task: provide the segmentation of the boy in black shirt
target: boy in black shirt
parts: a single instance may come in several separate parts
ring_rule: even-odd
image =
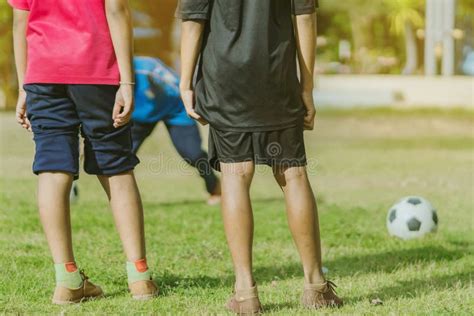
[[[303,130],[312,130],[314,125],[315,109],[312,97],[316,34],[316,13],[317,0],[181,0],[177,13],[182,20],[182,76],[180,90],[188,115],[204,124],[210,123],[209,148],[209,158],[213,167],[222,172],[222,211],[226,234],[233,261],[236,277],[235,292],[226,306],[236,313],[251,313],[260,311],[261,307],[252,271],[253,218],[249,192],[255,164],[266,164],[272,167],[275,178],[285,194],[289,225],[303,264],[305,283],[302,302],[305,307],[340,306],[343,301],[334,294],[333,283],[326,281],[321,271],[321,251],[316,203],[307,177]],[[193,73],[200,56],[196,83],[192,83]],[[297,78],[297,56],[302,79]]]

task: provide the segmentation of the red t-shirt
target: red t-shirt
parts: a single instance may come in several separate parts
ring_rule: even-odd
[[[115,85],[119,84],[120,76],[117,62],[106,17],[104,0],[81,0],[77,1],[65,0],[8,0],[11,6],[17,9],[30,11],[27,30],[28,56],[28,62],[25,83],[80,84],[96,84]]]

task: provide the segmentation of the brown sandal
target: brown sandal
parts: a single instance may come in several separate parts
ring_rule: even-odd
[[[89,278],[85,275],[83,271],[80,271],[81,277],[83,279],[83,283],[80,287],[76,289],[72,289],[59,285],[56,286],[52,300],[53,304],[61,305],[79,303],[85,300],[103,297],[103,293],[102,289],[98,286],[89,281]]]
[[[258,295],[257,286],[248,289],[242,290],[235,290],[232,296],[226,304],[226,308],[230,311],[240,315],[249,315],[261,313],[262,309],[260,301]]]
[[[149,280],[144,280],[138,281],[131,283],[129,283],[129,290],[134,300],[140,300],[142,301],[151,299],[159,295],[159,290],[155,282],[151,279]]]
[[[336,285],[330,281],[326,281],[325,283],[319,284],[305,284],[304,288],[304,292],[302,298],[302,305],[307,308],[316,309],[326,307],[341,307],[343,304],[343,300],[336,295],[335,289]]]

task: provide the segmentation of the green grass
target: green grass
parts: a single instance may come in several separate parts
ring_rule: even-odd
[[[338,291],[347,304],[337,311],[324,310],[324,314],[426,314],[470,314],[474,311],[472,275],[474,270],[473,239],[474,179],[473,116],[471,111],[436,111],[352,110],[340,111],[323,110],[319,114],[316,132],[306,134],[310,174],[319,202],[325,266],[329,268],[329,278],[339,285]],[[72,210],[75,250],[79,265],[108,293],[105,299],[68,307],[57,307],[49,303],[54,285],[53,269],[35,206],[35,177],[30,173],[33,148],[31,135],[17,128],[12,114],[2,113],[0,117],[1,162],[0,175],[0,312],[16,314],[72,314],[226,314],[222,306],[232,288],[232,269],[218,209],[204,205],[204,186],[193,170],[183,166],[173,149],[163,127],[158,129],[142,150],[137,174],[145,205],[148,258],[162,292],[160,297],[150,302],[132,302],[127,293],[123,254],[104,195],[94,177],[83,174],[80,181],[81,199]],[[254,247],[256,276],[265,310],[270,314],[310,314],[298,305],[303,280],[298,257],[287,228],[282,197],[267,168],[258,168],[252,190],[256,227]],[[401,241],[387,236],[385,221],[387,209],[401,196],[416,194],[427,197],[438,209],[440,221],[439,232],[419,240]],[[381,306],[370,305],[370,299],[379,298],[384,302]]]

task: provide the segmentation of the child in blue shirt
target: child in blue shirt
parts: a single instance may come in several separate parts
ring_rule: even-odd
[[[220,202],[220,189],[219,180],[213,172],[208,160],[207,153],[201,149],[201,138],[196,122],[187,115],[180,96],[178,75],[157,58],[145,57],[134,57],[134,63],[136,84],[135,89],[135,109],[132,116],[133,125],[132,130],[133,150],[135,154],[160,121],[165,123],[173,144],[180,155],[185,161],[197,169],[204,181],[209,195],[208,204],[213,205]]]

